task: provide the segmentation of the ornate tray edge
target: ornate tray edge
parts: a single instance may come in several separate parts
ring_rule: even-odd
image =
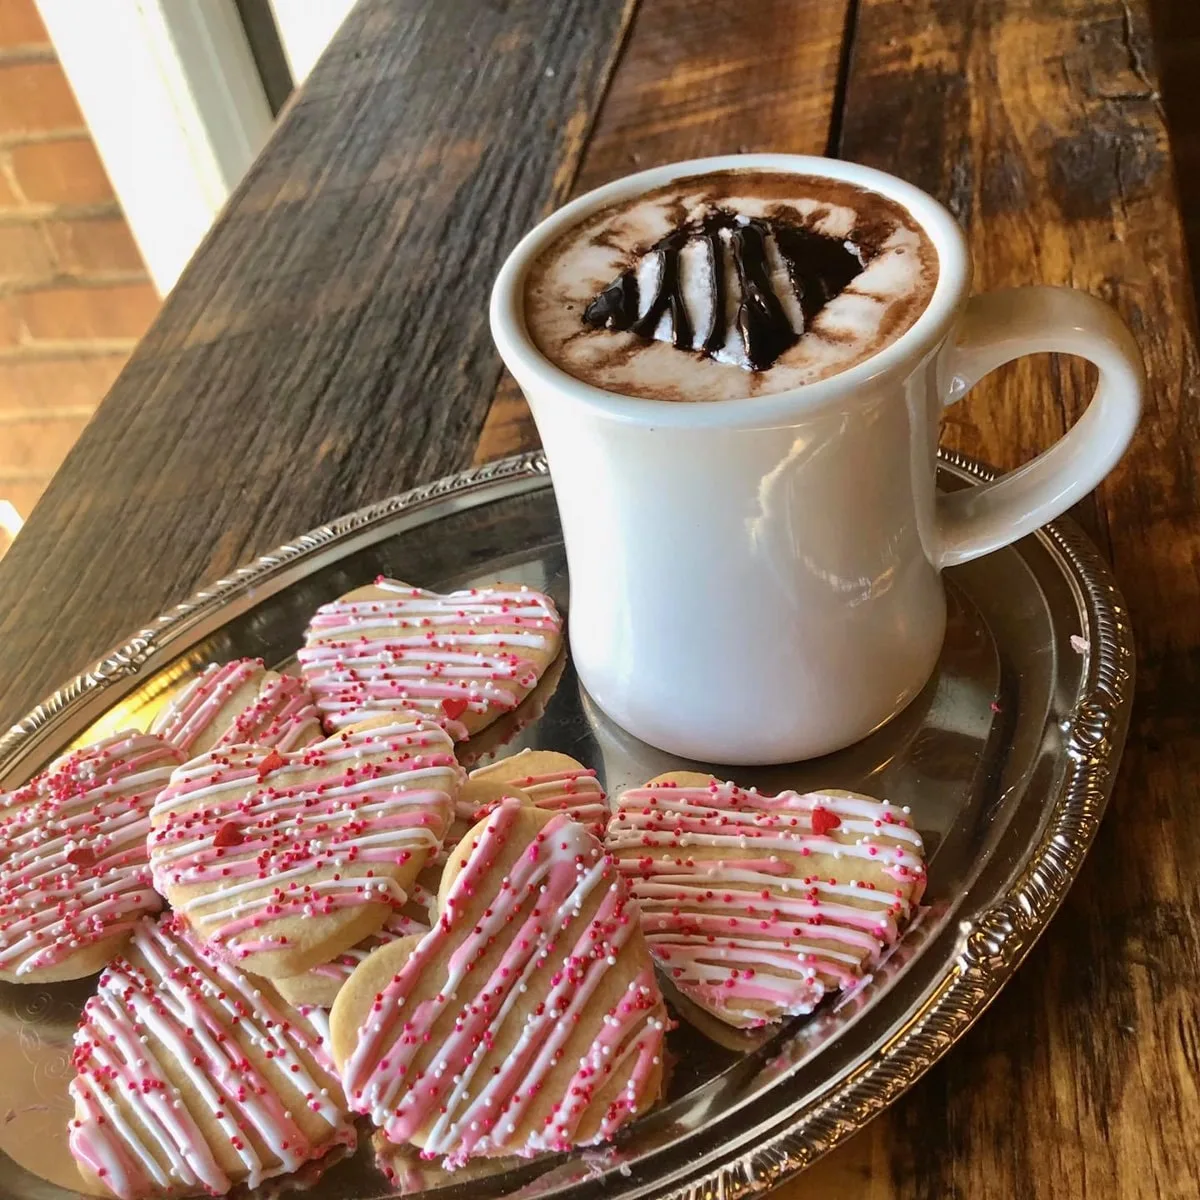
[[[1068,521],[1055,521],[1039,533],[1067,563],[1080,587],[1092,637],[1085,686],[1064,735],[1064,752],[1071,764],[1037,847],[1009,891],[973,922],[953,971],[903,1034],[835,1085],[818,1103],[749,1151],[716,1166],[662,1196],[664,1200],[706,1200],[715,1194],[729,1200],[775,1187],[816,1160],[875,1117],[932,1065],[986,1008],[1041,934],[1066,894],[1097,831],[1111,788],[1124,740],[1133,685],[1133,644],[1124,602],[1108,568],[1085,535]],[[439,479],[355,511],[301,535],[199,591],[167,612],[45,699],[0,738],[0,767],[67,709],[141,670],[150,657],[195,619],[213,612],[287,565],[396,516],[502,482],[529,479],[549,474],[541,451],[503,459]],[[992,470],[965,456],[943,449],[939,460],[984,482],[994,477]]]
[[[452,495],[460,495],[501,482],[548,475],[545,457],[540,451],[498,460],[457,474],[447,476],[354,511],[301,535],[198,591],[103,656],[92,667],[64,684],[0,737],[0,768],[31,738],[72,705],[126,677],[137,674],[150,657],[185,624],[220,609],[236,595],[254,588],[281,568],[401,513],[414,512]]]

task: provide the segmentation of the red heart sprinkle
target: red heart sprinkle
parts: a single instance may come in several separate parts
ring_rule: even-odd
[[[226,821],[217,830],[213,840],[214,847],[231,847],[241,844],[244,840],[244,834],[233,821]]]
[[[96,861],[95,852],[88,846],[80,844],[67,853],[66,860],[70,864],[82,867],[93,866]]]
[[[839,828],[841,824],[840,818],[828,810],[820,807],[813,807],[811,819],[813,832],[819,836],[827,834],[831,830]]]
[[[441,707],[448,718],[455,720],[465,712],[468,706],[468,701],[461,698],[447,698],[442,700]]]
[[[283,757],[276,749],[272,749],[260,763],[258,767],[258,775],[260,780],[272,772],[285,765],[286,761]]]

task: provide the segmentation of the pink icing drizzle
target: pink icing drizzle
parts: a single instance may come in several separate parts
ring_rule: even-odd
[[[523,791],[537,808],[547,811],[561,811],[582,824],[596,837],[602,838],[609,815],[605,792],[597,779],[595,769],[581,767],[574,770],[512,777],[504,782]],[[487,808],[464,813],[460,799],[458,816],[470,820],[478,820],[491,809]],[[484,768],[479,774],[485,774],[489,768]]]
[[[238,715],[219,740],[218,745],[252,744],[276,748],[284,752],[298,749],[324,737],[319,714],[311,693],[302,679],[287,675],[278,675],[263,684],[255,701]]]
[[[925,879],[922,842],[902,812],[885,802],[820,793],[767,796],[726,783],[694,788],[665,783],[624,792],[608,829],[607,842],[641,907],[644,931],[651,950],[677,986],[715,1013],[742,1025],[812,1011],[830,985],[846,988],[861,978],[863,961],[876,963],[918,901]],[[803,856],[830,855],[848,864],[834,877],[800,874],[779,852]],[[855,879],[854,863],[876,866],[897,883],[892,891]],[[728,851],[720,859],[693,858],[685,853],[690,846]],[[855,839],[847,843],[827,835],[832,828]],[[769,1015],[744,1003],[751,1000],[769,1005]]]
[[[286,750],[296,749],[323,736],[319,713],[303,680],[285,675],[269,679],[259,687],[256,697],[240,711],[230,714],[225,711],[233,695],[265,676],[262,659],[242,659],[223,664],[210,664],[155,720],[152,730],[188,753],[218,720],[221,726],[214,745],[249,743]]]
[[[435,724],[398,715],[392,725],[343,733],[289,754],[246,747],[210,752],[179,769],[155,804],[149,844],[154,883],[161,890],[196,884],[216,884],[220,887],[174,904],[190,923],[235,958],[287,946],[286,935],[259,931],[278,919],[323,916],[348,907],[384,903],[399,909],[407,894],[379,867],[403,865],[415,854],[430,854],[439,847],[453,813],[453,798],[463,777],[447,733]]]
[[[146,847],[151,804],[184,755],[156,736],[127,731],[63,756],[24,787],[0,796],[0,969],[20,975],[61,962],[84,947],[128,929],[142,914],[158,912],[162,902],[152,889]]]
[[[563,1046],[637,924],[637,911],[611,861],[582,827],[560,814],[552,818],[500,882],[496,897],[455,950],[448,949],[463,911],[477,892],[497,886],[488,879],[495,856],[510,836],[521,804],[511,798],[498,805],[447,895],[440,918],[376,1000],[355,1050],[342,1069],[351,1108],[371,1115],[392,1142],[405,1142],[425,1128],[423,1153],[457,1167],[474,1154],[511,1153],[525,1156],[576,1145],[578,1126],[595,1093],[620,1065],[629,1065],[628,1083],[604,1112],[596,1141],[610,1137],[643,1103],[662,1050],[666,1020],[662,999],[649,966],[638,972],[618,1002],[603,1014],[589,1013],[599,1032],[542,1127],[518,1139],[521,1118],[560,1060]],[[507,945],[501,960],[471,1000],[454,998],[478,960],[497,938]],[[458,1014],[423,1076],[408,1075],[436,1020],[447,1011]],[[564,926],[595,889],[605,890],[593,917],[571,947],[554,945]],[[476,1077],[487,1049],[505,1024],[516,1028],[515,1046],[489,1077]],[[546,1001],[522,1016],[517,1003],[524,987],[537,971],[552,972]],[[404,999],[428,970],[446,973],[439,994],[412,1009]],[[519,928],[512,928],[513,914],[530,895],[538,899]]]
[[[191,938],[175,917],[156,922],[147,918],[138,923],[130,943],[133,959],[116,958],[101,977],[97,994],[87,1002],[75,1039],[73,1062],[77,1074],[69,1089],[80,1115],[71,1122],[69,1143],[73,1157],[93,1170],[113,1193],[125,1200],[171,1190],[227,1192],[234,1182],[221,1166],[195,1119],[198,1105],[229,1141],[252,1188],[269,1177],[291,1172],[336,1144],[354,1145],[355,1134],[342,1109],[335,1079],[313,1070],[301,1053],[321,1064],[320,1034],[308,1020]],[[304,1104],[328,1126],[330,1137],[314,1144],[295,1121],[290,1110]],[[269,1073],[254,1066],[227,1031],[234,1023],[276,1068]],[[184,1073],[194,1092],[190,1106],[184,1105],[162,1062],[169,1060]],[[136,1112],[137,1124],[129,1120],[117,1105],[118,1094]],[[269,1152],[257,1154],[250,1132]]]
[[[561,632],[562,620],[549,597],[528,589],[482,588],[442,595],[381,578],[375,584],[397,598],[328,603],[320,608],[310,623],[306,645],[297,655],[304,675],[329,726],[338,729],[399,708],[440,721],[457,741],[469,732],[459,718],[464,711],[492,715],[511,710],[538,681],[538,668],[522,651],[530,649],[544,650]],[[469,625],[469,632],[451,632],[450,626]],[[390,631],[387,637],[364,636],[380,630]]]

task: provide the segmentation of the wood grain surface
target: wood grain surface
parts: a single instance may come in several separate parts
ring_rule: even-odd
[[[1150,0],[1149,7],[1153,27],[1161,101],[1167,117],[1184,231],[1195,284],[1195,266],[1200,263],[1200,4],[1166,0]]]
[[[1200,382],[1185,250],[1146,0],[642,0],[635,10],[614,0],[362,0],[166,307],[163,315],[0,567],[0,649],[7,719],[199,582],[325,518],[454,466],[533,445],[537,436],[487,341],[484,299],[494,269],[521,231],[566,195],[654,162],[744,148],[836,153],[904,175],[946,202],[968,229],[979,289],[1035,281],[1084,287],[1113,303],[1131,325],[1146,358],[1150,384],[1144,422],[1128,458],[1078,514],[1111,559],[1127,597],[1139,647],[1138,701],[1120,778],[1099,839],[1062,911],[1016,978],[972,1032],[892,1110],[778,1194],[785,1198],[1120,1198],[1200,1196],[1200,526]],[[1042,359],[1001,370],[946,415],[946,442],[1005,467],[1025,460],[1068,428],[1088,399],[1088,374],[1074,362]],[[1186,25],[1159,0],[1159,29]]]

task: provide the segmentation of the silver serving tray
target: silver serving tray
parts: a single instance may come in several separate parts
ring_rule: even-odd
[[[1133,667],[1131,636],[1123,603],[1106,566],[1074,524],[1061,520],[1013,547],[946,572],[952,619],[937,674],[921,695],[894,721],[857,746],[821,760],[778,768],[715,772],[766,788],[847,787],[909,805],[930,853],[927,912],[865,986],[808,1018],[758,1036],[726,1030],[671,996],[681,1026],[669,1036],[673,1063],[666,1102],[607,1148],[531,1161],[487,1160],[452,1175],[394,1152],[381,1169],[367,1131],[355,1156],[274,1188],[308,1186],[317,1200],[437,1192],[438,1199],[739,1196],[783,1181],[868,1122],[950,1048],[1009,978],[1056,910],[1096,832],[1112,782],[1129,718]],[[290,662],[316,606],[384,572],[438,590],[502,578],[546,589],[567,608],[567,574],[554,500],[543,457],[531,455],[501,461],[397,496],[308,533],[179,605],[45,701],[0,739],[0,786],[16,786],[69,744],[147,721],[172,691],[207,662],[252,654],[280,667]],[[71,1035],[92,981],[49,987],[0,985],[0,1197],[63,1197],[80,1185],[66,1147]],[[472,754],[532,746],[558,748],[597,768],[610,794],[682,763],[635,740],[607,720],[581,691],[569,663]],[[985,468],[943,454],[940,484],[949,489],[990,477]]]

